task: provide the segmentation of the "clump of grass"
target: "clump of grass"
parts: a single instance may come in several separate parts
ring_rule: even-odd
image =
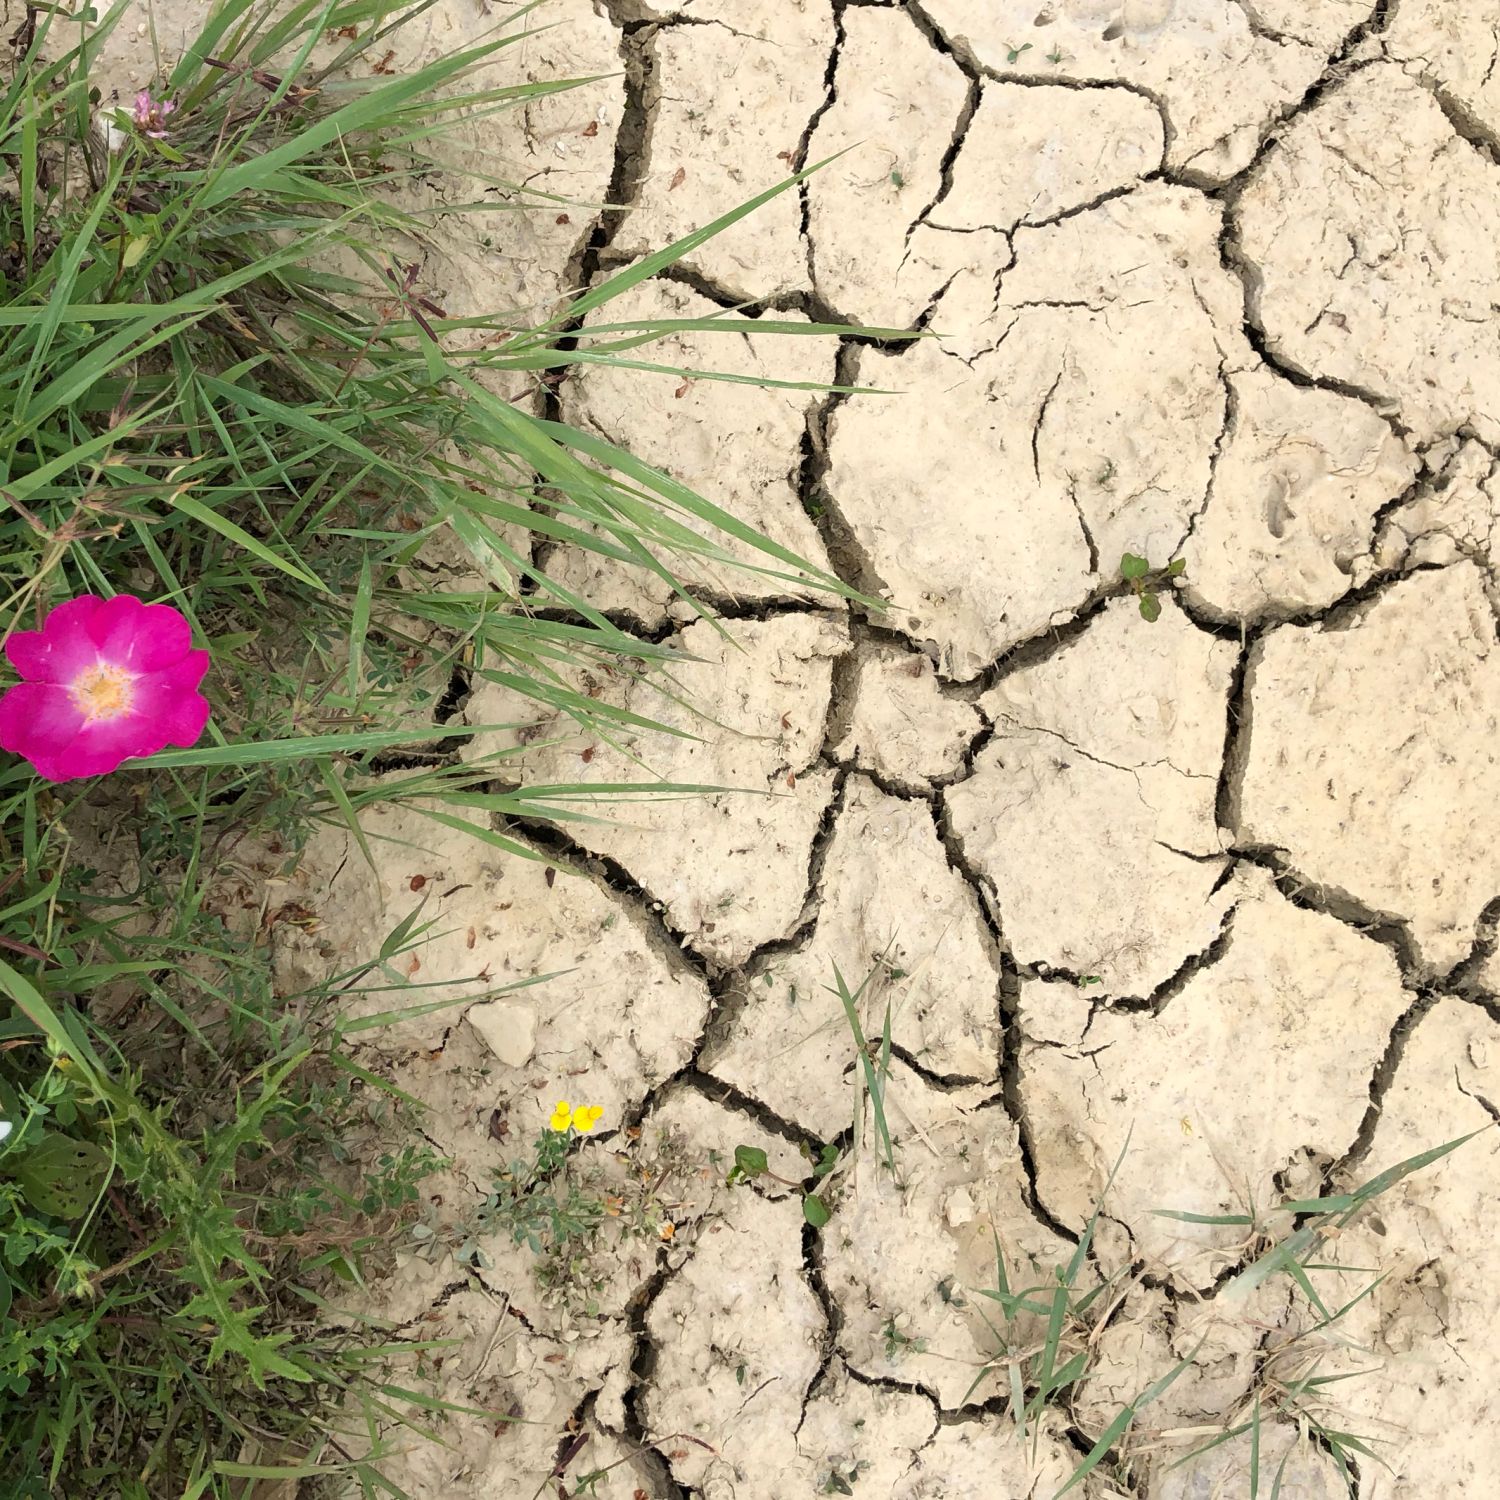
[[[1260,1360],[1255,1388],[1221,1430],[1174,1462],[1174,1468],[1247,1433],[1251,1435],[1252,1491],[1258,1488],[1258,1459],[1263,1422],[1281,1418],[1306,1435],[1331,1457],[1352,1494],[1360,1458],[1384,1463],[1374,1439],[1344,1430],[1335,1388],[1362,1372],[1323,1373],[1323,1368],[1333,1347],[1348,1348],[1338,1328],[1350,1312],[1376,1291],[1387,1277],[1375,1270],[1355,1294],[1331,1306],[1318,1289],[1314,1277],[1328,1272],[1346,1277],[1357,1269],[1326,1261],[1323,1250],[1398,1182],[1432,1165],[1473,1138],[1473,1132],[1407,1158],[1344,1193],[1279,1203],[1264,1215],[1196,1216],[1162,1210],[1164,1217],[1247,1228],[1247,1251],[1261,1250],[1254,1260],[1219,1292],[1220,1298],[1231,1304],[1275,1277],[1286,1276],[1307,1306],[1308,1320],[1283,1339],[1269,1341]],[[1281,1473],[1273,1476],[1271,1494],[1279,1492]]]
[[[1371,1440],[1342,1428],[1332,1388],[1355,1375],[1321,1373],[1329,1348],[1325,1337],[1386,1278],[1377,1272],[1354,1296],[1331,1308],[1311,1278],[1321,1272],[1348,1274],[1349,1269],[1321,1260],[1322,1247],[1400,1181],[1440,1160],[1473,1137],[1469,1134],[1407,1158],[1345,1193],[1312,1199],[1283,1201],[1265,1214],[1209,1215],[1158,1209],[1161,1216],[1191,1223],[1246,1227],[1245,1251],[1256,1258],[1217,1292],[1219,1304],[1230,1306],[1273,1277],[1285,1275],[1316,1316],[1286,1339],[1267,1348],[1258,1364],[1255,1387],[1222,1427],[1168,1465],[1175,1468],[1247,1433],[1251,1436],[1250,1500],[1261,1494],[1260,1454],[1263,1423],[1280,1418],[1291,1423],[1304,1442],[1311,1441],[1330,1456],[1353,1495],[1359,1457],[1382,1461]],[[1130,1455],[1152,1446],[1135,1440],[1134,1431],[1141,1413],[1195,1363],[1201,1343],[1114,1414],[1059,1495],[1066,1494],[1102,1465],[1107,1473],[1115,1455],[1128,1465]],[[1054,1370],[1051,1380],[1013,1386],[1012,1410],[1031,1391],[1025,1410],[1035,1416],[1044,1404],[1047,1387],[1060,1394],[1087,1379],[1093,1340],[1083,1340],[1083,1348],[1059,1372],[1044,1352],[1054,1344],[1054,1328],[1064,1330],[1088,1308],[1072,1301],[1076,1255],[1053,1295],[1041,1368]],[[1265,1493],[1279,1494],[1282,1474],[1294,1449],[1289,1449]],[[1086,1253],[1099,1212],[1097,1207],[1078,1245]]]
[[[733,318],[581,323],[761,200],[609,278],[527,327],[508,311],[450,319],[408,250],[431,226],[389,192],[441,169],[441,136],[455,124],[570,85],[477,82],[524,33],[522,22],[405,76],[352,74],[433,0],[218,0],[193,43],[149,87],[157,106],[143,129],[102,102],[96,73],[106,37],[134,8],[124,0],[102,15],[29,8],[0,79],[0,637],[30,626],[64,597],[125,592],[175,605],[212,653],[208,742],[128,768],[102,785],[43,786],[19,762],[0,767],[0,1109],[11,1131],[0,1147],[0,1461],[19,1494],[236,1497],[248,1479],[337,1475],[369,1494],[391,1493],[374,1450],[351,1457],[326,1413],[355,1410],[372,1426],[419,1419],[429,1399],[379,1381],[380,1330],[336,1314],[336,1287],[367,1276],[394,1228],[407,1224],[432,1156],[397,1143],[373,1172],[353,1159],[398,1117],[404,1099],[351,1057],[336,1000],[365,967],[300,996],[275,993],[263,924],[233,924],[220,882],[243,856],[258,870],[293,855],[311,821],[343,823],[369,858],[358,815],[376,799],[407,798],[435,822],[524,854],[502,829],[463,814],[580,816],[576,801],[626,790],[495,785],[500,757],[458,768],[446,751],[468,727],[433,722],[450,677],[486,677],[607,733],[630,716],[568,686],[578,667],[648,671],[665,648],[629,636],[535,562],[540,541],[580,548],[676,582],[683,558],[734,566],[730,548],[750,550],[762,572],[838,589],[837,581],[614,446],[494,393],[499,377],[541,389],[580,363],[645,364],[640,348],[677,330],[827,331]],[[411,565],[437,536],[457,539],[474,572],[461,593],[421,587]],[[368,963],[386,966],[422,935],[409,919]],[[110,829],[97,871],[76,829]]]
[[[874,1043],[867,1039],[859,1016],[859,1005],[867,989],[884,968],[884,958],[869,970],[855,991],[851,992],[844,977],[835,963],[833,992],[839,1000],[849,1027],[859,1065],[862,1088],[858,1091],[854,1127],[854,1140],[862,1139],[861,1119],[864,1101],[868,1100],[885,1166],[895,1172],[895,1152],[885,1112],[885,1093],[890,1074],[891,1040],[891,1008],[887,1000],[880,1038]]]

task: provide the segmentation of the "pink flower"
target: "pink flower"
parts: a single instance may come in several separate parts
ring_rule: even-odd
[[[134,122],[151,139],[164,139],[168,134],[165,124],[166,118],[176,110],[176,101],[154,98],[148,90],[142,90],[136,95],[134,109]]]
[[[153,755],[169,744],[190,748],[202,734],[210,709],[198,688],[209,664],[209,652],[192,648],[190,624],[177,609],[121,595],[109,599],[81,596],[53,608],[39,631],[15,632],[5,644],[6,655],[23,680],[0,696],[0,748],[24,756],[47,780],[60,781],[112,772],[126,759]]]

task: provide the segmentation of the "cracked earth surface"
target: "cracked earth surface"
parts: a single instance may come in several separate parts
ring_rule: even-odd
[[[735,0],[548,0],[524,72],[608,75],[466,140],[474,159],[578,205],[515,217],[503,248],[438,235],[449,303],[539,305],[698,226],[805,164],[844,154],[609,312],[695,318],[748,302],[750,315],[928,332],[920,341],[683,333],[652,358],[788,383],[776,389],[584,366],[554,397],[569,419],[633,450],[888,607],[841,606],[797,581],[724,571],[688,575],[726,623],[698,622],[656,581],[554,550],[548,570],[681,659],[667,677],[573,684],[685,732],[590,743],[565,719],[477,735],[466,755],[515,743],[527,782],[665,779],[731,790],[619,808],[610,822],[510,825],[504,832],[567,870],[512,857],[410,809],[370,815],[373,868],[341,832],[312,841],[288,895],[317,921],[279,930],[288,979],[366,955],[425,892],[433,928],[402,961],[408,974],[475,987],[555,973],[545,984],[377,1031],[365,1059],[428,1105],[428,1138],[450,1162],[428,1217],[459,1222],[560,1096],[601,1104],[605,1121],[580,1153],[614,1201],[648,1206],[563,1286],[539,1284],[533,1253],[492,1237],[483,1266],[461,1263],[442,1235],[404,1245],[371,1303],[408,1340],[450,1340],[421,1361],[441,1397],[523,1420],[452,1416],[442,1446],[399,1454],[392,1472],[415,1498],[564,1496],[590,1470],[603,1497],[1052,1497],[1117,1410],[1193,1351],[1194,1364],[1141,1419],[1126,1464],[1098,1469],[1077,1492],[1171,1500],[1247,1495],[1252,1464],[1296,1497],[1431,1500],[1488,1493],[1500,1466],[1494,1312],[1500,1213],[1493,1134],[1400,1184],[1348,1233],[1337,1260],[1385,1273],[1325,1353],[1342,1425],[1379,1451],[1348,1475],[1284,1419],[1173,1466],[1267,1389],[1268,1350],[1308,1312],[1278,1281],[1233,1307],[1219,1294],[1246,1254],[1237,1229],[1155,1214],[1222,1215],[1335,1190],[1500,1117],[1500,665],[1494,532],[1500,493],[1500,4],[1487,0]],[[1094,1325],[1095,1376],[1024,1445],[1015,1439],[984,1301],[998,1240],[1013,1263],[1066,1260],[1128,1139],[1087,1267],[1123,1290]],[[889,1015],[892,1172],[856,1102],[857,1064],[834,969],[855,985],[869,1034]],[[1149,623],[1118,572],[1122,553],[1187,563]],[[824,1228],[803,1219],[812,1158],[829,1141],[842,1151]],[[457,45],[476,23],[468,0],[451,0],[411,45],[427,55]],[[477,726],[514,721],[505,688],[476,679],[461,711]],[[735,1147],[764,1149],[773,1178],[726,1187]]]

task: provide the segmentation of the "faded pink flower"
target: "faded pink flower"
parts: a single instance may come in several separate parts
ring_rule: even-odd
[[[121,595],[106,599],[84,595],[57,606],[47,616],[40,630],[15,632],[5,644],[6,655],[23,680],[0,696],[0,748],[24,756],[47,780],[62,781],[112,772],[126,759],[153,755],[169,744],[190,748],[202,734],[210,707],[198,689],[209,664],[209,652],[192,648],[189,622],[177,609]]]
[[[136,95],[133,115],[135,124],[148,138],[163,139],[169,134],[164,122],[177,108],[175,101],[154,98],[148,90],[142,90]]]

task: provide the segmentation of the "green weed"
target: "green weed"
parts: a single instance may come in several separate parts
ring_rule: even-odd
[[[883,958],[869,971],[852,994],[842,973],[834,966],[835,984],[832,988],[840,1002],[853,1040],[863,1083],[854,1123],[854,1140],[862,1139],[861,1120],[863,1101],[868,1098],[885,1163],[890,1170],[895,1171],[894,1149],[885,1111],[885,1093],[890,1071],[891,1041],[891,1009],[887,1001],[881,1035],[878,1042],[872,1045],[866,1038],[859,1014],[859,1003],[872,982],[885,966]]]
[[[591,1237],[605,1216],[604,1203],[569,1180],[566,1170],[573,1132],[543,1130],[535,1141],[531,1161],[516,1160],[497,1177],[494,1192],[486,1198],[479,1214],[481,1227],[509,1234],[515,1243],[526,1243],[535,1254],[566,1248],[570,1241]]]
[[[1168,582],[1183,575],[1186,569],[1186,561],[1180,558],[1174,559],[1164,568],[1153,569],[1147,559],[1127,552],[1122,557],[1119,576],[1126,581],[1137,598],[1141,615],[1146,620],[1153,623],[1160,617],[1161,609],[1159,592]]]
[[[734,1163],[726,1178],[726,1187],[766,1177],[803,1193],[803,1210],[805,1221],[815,1229],[823,1229],[831,1219],[832,1211],[827,1193],[818,1191],[818,1186],[839,1167],[840,1154],[836,1144],[828,1143],[823,1146],[815,1159],[803,1148],[811,1165],[810,1179],[816,1185],[809,1189],[801,1182],[780,1176],[769,1168],[768,1157],[764,1149],[741,1144],[734,1149]]]
[[[1370,1440],[1342,1429],[1329,1398],[1330,1389],[1359,1372],[1326,1375],[1320,1372],[1327,1346],[1318,1340],[1381,1284],[1380,1274],[1335,1308],[1328,1306],[1311,1279],[1318,1272],[1347,1273],[1348,1268],[1327,1264],[1318,1258],[1321,1247],[1400,1181],[1433,1164],[1472,1138],[1472,1134],[1455,1139],[1393,1165],[1347,1193],[1313,1199],[1284,1201],[1265,1214],[1210,1215],[1159,1209],[1158,1215],[1184,1222],[1248,1228],[1247,1245],[1271,1243],[1218,1292],[1218,1302],[1229,1306],[1274,1276],[1286,1275],[1316,1315],[1309,1325],[1268,1350],[1258,1367],[1258,1380],[1243,1413],[1231,1417],[1222,1431],[1173,1462],[1175,1468],[1245,1433],[1251,1433],[1250,1500],[1260,1496],[1259,1451],[1263,1420],[1277,1416],[1290,1421],[1305,1438],[1310,1435],[1333,1459],[1351,1492],[1359,1457],[1381,1461]],[[1117,1452],[1128,1451],[1132,1431],[1142,1411],[1165,1392],[1197,1360],[1196,1348],[1116,1413],[1058,1496],[1068,1493]],[[1271,1479],[1272,1499],[1280,1490],[1280,1472]],[[1089,1240],[1098,1209],[1079,1244]],[[1086,1369],[1078,1369],[1076,1379],[1086,1378]]]

